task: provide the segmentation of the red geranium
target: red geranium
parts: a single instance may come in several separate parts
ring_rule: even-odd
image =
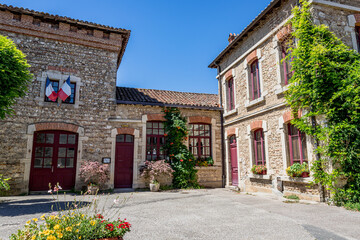
[[[111,224],[107,224],[105,228],[109,230],[109,231],[113,231],[114,229],[114,225],[110,223]]]
[[[180,162],[183,162],[183,159],[180,159]]]
[[[101,219],[105,218],[100,214],[97,214],[96,217],[100,219]]]

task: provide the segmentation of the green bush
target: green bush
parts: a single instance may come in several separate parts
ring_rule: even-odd
[[[14,112],[11,107],[16,101],[16,98],[23,97],[25,96],[28,89],[28,86],[31,80],[32,76],[28,69],[30,66],[25,58],[25,55],[19,50],[16,47],[12,40],[0,35],[0,119],[4,119],[8,115],[14,114]]]

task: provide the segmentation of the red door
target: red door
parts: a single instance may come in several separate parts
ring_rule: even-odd
[[[232,185],[237,186],[238,184],[238,170],[237,153],[237,146],[236,139],[235,135],[234,135],[230,137],[230,151],[231,167]]]
[[[34,140],[31,165],[29,191],[43,191],[49,189],[49,183],[53,186],[58,183],[65,190],[69,190],[74,187],[75,183],[77,153],[78,139],[78,135],[74,133],[63,131],[42,131],[34,133]]]
[[[133,168],[134,146],[134,136],[130,135],[121,134],[116,137],[115,167],[114,186],[116,188],[132,188],[133,178]]]

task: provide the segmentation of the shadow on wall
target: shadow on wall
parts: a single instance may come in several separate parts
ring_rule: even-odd
[[[53,211],[57,211],[59,209],[66,209],[73,205],[73,201],[60,201],[56,202],[52,199],[41,198],[43,199],[38,199],[26,200],[16,201],[6,200],[0,203],[0,216],[7,217],[19,216],[23,215],[32,214],[38,214],[49,213]],[[91,202],[78,202],[78,206],[85,207]]]

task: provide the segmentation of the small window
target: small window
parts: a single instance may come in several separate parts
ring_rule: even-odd
[[[282,74],[281,78],[282,86],[284,86],[288,85],[289,81],[293,75],[294,72],[291,70],[292,66],[292,58],[286,58],[292,53],[288,50],[290,49],[290,44],[292,44],[293,40],[294,39],[287,38],[286,40],[282,41],[280,45],[281,49],[281,76]]]
[[[51,28],[55,29],[59,29],[59,23],[51,23]]]
[[[76,83],[70,83],[71,93],[71,94],[68,98],[67,97],[65,101],[63,101],[63,103],[70,104],[74,104],[75,102],[75,97]]]
[[[360,54],[360,27],[359,27],[354,28],[356,29],[357,43],[358,47],[358,51]]]
[[[250,64],[250,77],[249,84],[250,96],[250,100],[254,100],[260,97],[261,97],[260,81],[259,72],[259,64],[258,60],[257,60]]]
[[[298,163],[302,164],[303,162],[307,162],[307,154],[306,139],[306,135],[297,129],[294,125],[290,124],[288,124],[288,144],[289,150],[290,164],[293,165],[294,163]]]
[[[189,139],[189,149],[193,155],[199,159],[205,159],[209,157],[211,157],[211,126],[208,124],[190,124]]]
[[[37,26],[40,26],[41,22],[41,19],[37,18],[33,18],[33,24]]]
[[[234,81],[232,77],[231,79],[227,81],[227,101],[228,111],[233,110],[235,108],[234,99]]]
[[[103,38],[106,39],[110,39],[110,33],[106,32],[103,33]]]
[[[54,91],[57,93],[59,89],[59,81],[57,80],[50,80],[50,82],[52,86]],[[53,101],[49,99],[46,95],[45,93],[45,102],[53,102]],[[46,93],[46,89],[45,87],[45,91]]]
[[[86,30],[87,34],[88,35],[93,36],[93,31],[94,33],[93,29],[88,29]]]
[[[264,137],[263,130],[261,129],[259,129],[253,132],[254,136],[253,135],[254,140],[253,145],[253,153],[255,161],[255,165],[266,165],[265,153],[264,148]]]
[[[164,134],[165,134],[163,122],[147,122],[146,129],[147,134],[146,135],[147,140],[146,145],[146,160],[160,160],[165,159],[166,155],[164,149],[163,151],[163,147],[165,143],[165,138]]]
[[[17,21],[21,21],[21,14],[17,13],[13,13],[13,20]]]
[[[78,30],[78,28],[76,26],[70,25],[70,32],[77,32]]]

